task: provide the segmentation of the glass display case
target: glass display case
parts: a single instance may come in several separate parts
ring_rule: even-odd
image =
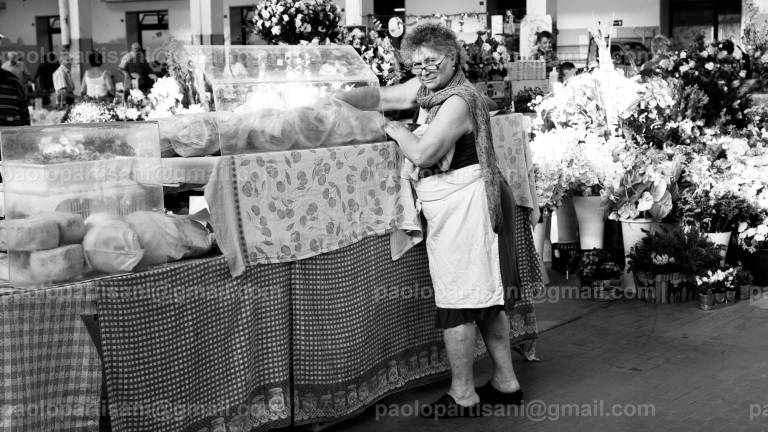
[[[359,110],[344,102],[340,94],[359,88],[378,88],[380,82],[352,46],[190,46],[185,49],[186,62],[189,69],[190,83],[200,94],[211,93],[217,113],[204,113],[162,122],[161,135],[170,141],[175,151],[182,156],[199,156],[212,153],[218,142],[221,154],[230,154],[325,147],[381,141],[385,139],[384,127],[385,119],[381,112]]]
[[[0,249],[7,252],[0,264],[0,279],[7,279],[14,284],[40,284],[69,281],[94,273],[106,274],[130,271],[141,261],[144,253],[138,234],[127,221],[131,215],[146,212],[164,212],[158,124],[149,122],[131,122],[8,128],[0,129],[4,202],[6,219],[0,227]]]

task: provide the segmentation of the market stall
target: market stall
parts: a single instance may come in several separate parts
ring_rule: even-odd
[[[223,155],[165,160],[161,176],[172,172],[178,182],[211,174],[206,190],[216,239],[224,254],[172,263],[174,253],[162,253],[162,261],[115,275],[99,274],[73,285],[56,285],[46,281],[1,292],[7,346],[3,382],[16,387],[5,389],[13,406],[29,407],[42,401],[62,407],[75,400],[92,409],[67,414],[49,413],[33,416],[4,411],[3,425],[44,425],[46,430],[64,430],[72,426],[97,430],[101,372],[105,374],[113,430],[196,430],[200,428],[246,430],[328,421],[354,414],[384,396],[448,371],[441,334],[434,326],[434,302],[421,228],[410,188],[399,176],[402,156],[393,142],[382,141],[374,123],[362,127],[357,122],[341,132],[334,126],[359,114],[343,110],[339,119],[318,119],[310,108],[284,106],[281,110],[299,114],[291,128],[315,119],[313,132],[294,142],[267,140],[265,123],[242,124],[221,111],[197,117],[196,130],[184,141],[178,131],[161,122],[159,134],[179,152],[192,148],[214,149]],[[530,159],[521,116],[503,116],[492,119],[500,167],[512,188],[520,211],[514,222],[519,244],[532,251],[530,223],[537,208],[531,182]],[[536,322],[530,295],[537,278],[538,262],[519,261],[518,266],[532,272],[521,272],[523,295],[511,317],[513,344],[528,358],[535,357]],[[244,87],[224,76],[229,93],[218,93],[220,82],[213,80],[214,93],[234,104],[238,96],[252,95],[252,80]],[[98,315],[103,366],[80,317]],[[165,183],[137,168],[141,164],[129,164],[125,178],[144,185]],[[304,65],[347,67],[338,51],[334,62],[321,64],[298,51],[294,72]],[[128,217],[138,209],[121,199],[114,202],[113,216]],[[57,341],[42,351],[28,345],[34,340]],[[32,363],[28,357],[48,352],[57,356]],[[305,148],[319,133],[323,136],[321,148]],[[52,370],[69,381],[53,386]],[[368,132],[359,143],[349,139]],[[31,218],[31,212],[19,213],[19,219]],[[479,342],[476,354],[483,355],[485,348]],[[70,293],[63,305],[58,294]],[[300,83],[318,88],[312,79]],[[268,122],[269,111],[261,111],[263,120]],[[99,189],[101,198],[112,194]],[[139,245],[150,251],[144,238]]]

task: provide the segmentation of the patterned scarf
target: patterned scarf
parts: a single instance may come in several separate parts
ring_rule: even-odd
[[[491,221],[494,231],[498,233],[502,223],[502,215],[500,201],[500,182],[502,178],[497,162],[492,140],[488,107],[482,97],[475,88],[465,77],[463,72],[459,69],[454,75],[451,80],[443,89],[433,92],[422,85],[417,94],[417,104],[428,112],[426,122],[429,123],[434,119],[442,104],[451,96],[460,96],[468,106],[474,123],[475,145],[485,185]]]

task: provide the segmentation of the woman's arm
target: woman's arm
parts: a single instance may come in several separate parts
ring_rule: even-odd
[[[416,96],[421,84],[417,78],[413,78],[407,82],[393,86],[387,87],[366,87],[358,88],[342,93],[335,94],[335,97],[361,110],[373,111],[377,110],[382,111],[389,111],[409,109],[416,107]]]
[[[473,130],[471,115],[465,102],[459,96],[452,96],[446,100],[440,108],[436,116],[420,139],[401,124],[393,122],[387,124],[385,128],[387,134],[397,141],[401,149],[407,158],[418,167],[424,168],[433,166],[445,155],[461,136]]]

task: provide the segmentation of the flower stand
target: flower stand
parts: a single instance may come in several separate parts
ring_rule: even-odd
[[[705,236],[711,241],[718,246],[721,252],[721,265],[724,265],[726,256],[730,242],[731,236],[731,232],[720,232],[716,233],[706,233]]]
[[[605,222],[605,210],[602,205],[602,198],[598,196],[590,197],[583,197],[575,196],[573,201],[576,217],[578,221],[580,248],[584,250],[595,249],[602,249],[604,244],[603,242]]]

